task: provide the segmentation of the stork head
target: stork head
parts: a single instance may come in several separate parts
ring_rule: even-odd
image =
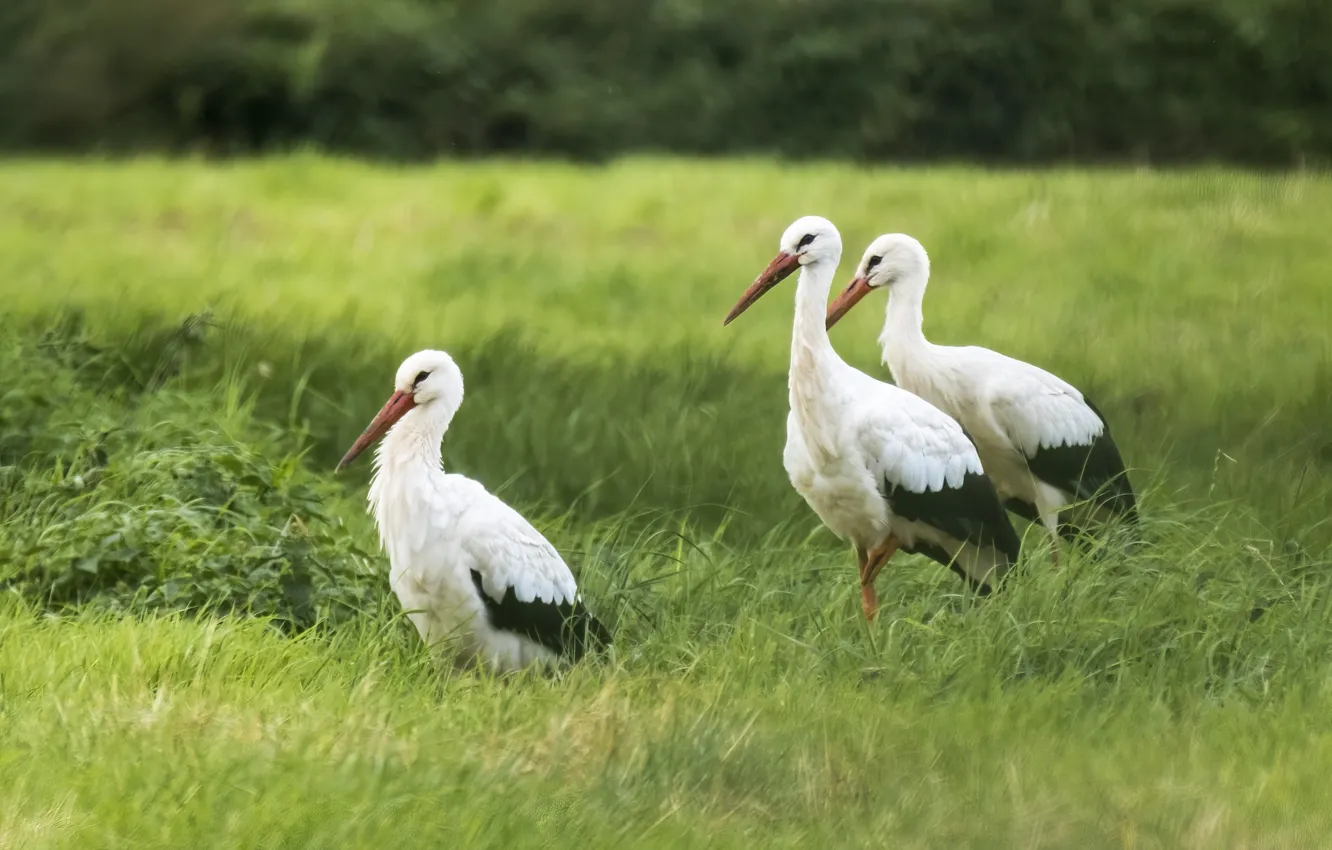
[[[338,464],[337,471],[346,467],[367,448],[387,433],[390,428],[411,410],[420,408],[424,411],[438,412],[450,419],[460,405],[463,397],[463,378],[457,365],[447,353],[435,350],[423,350],[408,357],[398,369],[395,380],[395,391]]]
[[[723,325],[728,324],[746,310],[765,293],[801,266],[824,261],[838,262],[842,248],[840,233],[830,220],[817,216],[803,216],[788,227],[781,237],[778,253],[743,295],[723,321]]]
[[[883,287],[891,291],[908,290],[920,297],[928,280],[930,265],[928,255],[921,243],[909,235],[897,233],[881,235],[871,243],[865,252],[852,280],[829,307],[825,326],[831,329],[835,323],[872,290]]]

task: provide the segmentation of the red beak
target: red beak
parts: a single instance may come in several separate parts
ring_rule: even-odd
[[[799,255],[782,252],[775,257],[747,290],[723,321],[723,326],[727,325],[747,309],[766,292],[793,272],[799,265]]]
[[[337,466],[335,471],[340,471],[347,466],[368,447],[383,436],[397,421],[415,406],[414,395],[396,390],[371,422],[349,449]]]
[[[826,319],[826,328],[830,329],[852,308],[872,290],[872,288],[865,277],[857,277],[850,282],[829,307]]]

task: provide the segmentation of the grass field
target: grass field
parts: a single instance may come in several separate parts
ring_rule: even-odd
[[[0,847],[464,846],[1319,847],[1332,842],[1332,430],[1332,177],[1200,172],[988,172],[636,160],[597,169],[501,162],[397,170],[302,155],[247,163],[6,161],[0,173],[0,605]],[[1050,563],[1043,545],[1029,547],[1026,576],[987,602],[967,600],[951,575],[918,558],[901,558],[879,578],[882,613],[872,628],[861,620],[851,557],[792,493],[781,467],[792,285],[784,285],[724,331],[719,320],[772,254],[785,224],[805,212],[833,218],[853,258],[880,231],[910,231],[932,251],[926,329],[936,341],[984,344],[1044,365],[1085,388],[1110,418],[1143,497],[1147,547]],[[368,463],[335,478],[330,468],[387,395],[399,360],[426,345],[454,352],[467,378],[467,399],[445,443],[445,465],[478,478],[519,507],[561,548],[618,637],[614,652],[553,679],[445,675],[400,618],[364,507]],[[879,300],[839,323],[833,341],[850,362],[878,375]]]

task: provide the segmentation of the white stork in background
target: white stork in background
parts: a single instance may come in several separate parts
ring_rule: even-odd
[[[442,470],[441,441],[464,396],[462,374],[448,353],[426,349],[410,356],[399,367],[392,396],[338,464],[340,471],[381,436],[368,501],[390,562],[390,585],[427,646],[453,636],[460,639],[459,663],[479,660],[501,671],[581,657],[592,645],[610,643],[608,631],[584,608],[573,576],[555,548],[524,518],[474,480]]]
[[[812,216],[798,219],[782,234],[779,252],[723,321],[728,324],[785,277],[799,268],[789,379],[790,409],[783,463],[794,487],[831,531],[854,545],[859,567],[863,611],[868,621],[875,618],[878,605],[873,580],[894,552],[920,553],[952,569],[980,594],[987,594],[1018,560],[1020,543],[973,446],[957,422],[922,399],[850,367],[833,351],[825,325],[825,308],[842,248],[840,234],[829,220]]]
[[[896,383],[956,418],[974,441],[985,468],[1011,511],[1050,530],[1056,563],[1059,535],[1075,541],[1093,519],[1102,522],[1118,516],[1131,523],[1137,520],[1136,500],[1121,456],[1102,414],[1079,390],[1059,378],[1032,365],[980,347],[934,346],[923,335],[922,302],[931,269],[926,251],[917,240],[904,234],[885,234],[871,242],[852,280],[829,308],[826,322],[829,329],[871,290],[884,287],[889,293],[885,325],[879,338],[884,358]],[[1088,509],[1069,509],[1079,503]]]

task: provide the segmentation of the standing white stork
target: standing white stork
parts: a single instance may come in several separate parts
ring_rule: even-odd
[[[832,348],[825,325],[825,307],[842,249],[840,234],[828,219],[811,216],[798,219],[782,234],[779,252],[723,321],[728,324],[785,277],[799,268],[789,379],[790,409],[783,463],[793,485],[831,531],[854,545],[858,561],[864,615],[872,621],[878,611],[874,581],[883,565],[897,550],[923,554],[954,571],[983,596],[991,591],[991,583],[1002,578],[1018,559],[1020,543],[972,444],[956,421],[915,395],[872,378],[846,364]]]
[[[503,671],[565,658],[576,660],[595,643],[609,644],[609,632],[584,608],[573,576],[555,548],[524,518],[474,480],[441,469],[441,440],[463,399],[462,374],[448,353],[426,349],[407,358],[399,367],[392,396],[338,464],[340,471],[380,437],[385,437],[376,452],[368,501],[390,561],[390,585],[427,645],[455,636],[460,638],[459,662],[481,661]]]
[[[1054,557],[1058,560],[1058,536],[1075,540],[1093,518],[1102,522],[1118,515],[1131,523],[1137,520],[1135,496],[1118,449],[1099,410],[1078,389],[1036,366],[981,348],[932,345],[923,334],[922,301],[931,271],[927,252],[917,240],[904,234],[885,234],[874,240],[866,251],[852,281],[829,308],[826,321],[829,329],[871,290],[882,287],[889,291],[885,325],[879,338],[884,359],[897,383],[956,418],[974,441],[984,465],[1009,509],[1032,522],[1041,522],[1051,532]],[[1069,509],[1080,502],[1088,509]]]

